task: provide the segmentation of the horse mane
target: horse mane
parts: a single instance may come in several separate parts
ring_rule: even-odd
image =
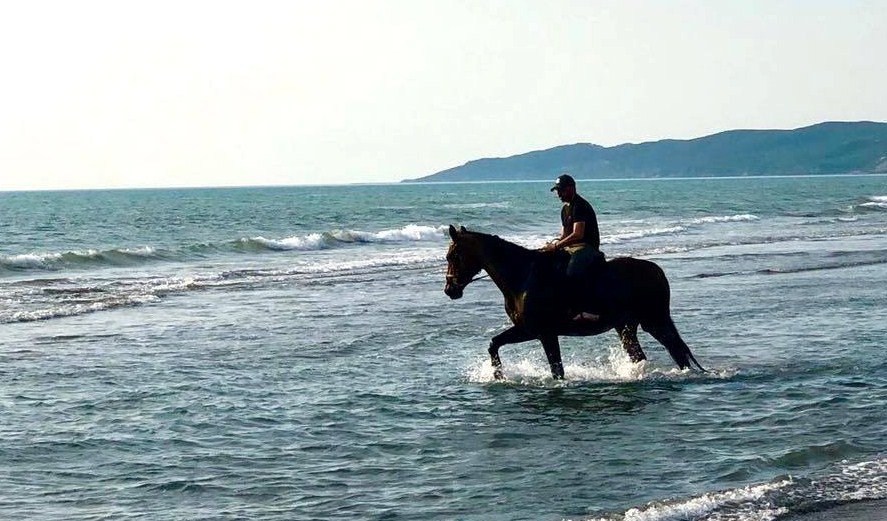
[[[533,256],[546,255],[547,252],[541,252],[529,249],[501,238],[497,235],[488,234],[481,232],[465,230],[465,233],[482,239],[496,257],[507,256]]]

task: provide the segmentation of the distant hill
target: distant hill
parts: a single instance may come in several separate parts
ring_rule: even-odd
[[[669,140],[607,147],[586,143],[560,146],[503,158],[491,158],[474,160],[460,166],[408,181],[428,182],[549,179],[565,171],[580,179],[611,178],[655,178],[711,176],[780,175],[854,173],[887,173],[887,123],[867,122],[828,122],[792,130],[733,130],[691,140]]]

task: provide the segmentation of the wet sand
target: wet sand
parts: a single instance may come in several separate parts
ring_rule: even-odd
[[[840,521],[844,520],[849,521],[887,521],[887,500],[875,500],[871,501],[864,501],[837,506],[826,510],[795,516],[786,517],[786,521]]]

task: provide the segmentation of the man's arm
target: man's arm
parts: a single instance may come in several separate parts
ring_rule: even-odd
[[[561,248],[577,243],[581,242],[584,235],[585,227],[586,222],[582,221],[573,222],[572,232],[568,235],[555,243],[554,249]]]
[[[542,249],[544,251],[550,251],[568,246],[575,243],[581,242],[584,235],[585,225],[584,221],[573,222],[572,231],[568,234],[565,228],[562,228],[562,233],[560,238],[546,244]]]

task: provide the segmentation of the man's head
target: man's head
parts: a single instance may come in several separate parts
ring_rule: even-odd
[[[566,173],[564,173],[557,177],[554,186],[549,190],[556,192],[560,200],[564,202],[568,202],[571,201],[576,192],[576,183],[572,176]]]

